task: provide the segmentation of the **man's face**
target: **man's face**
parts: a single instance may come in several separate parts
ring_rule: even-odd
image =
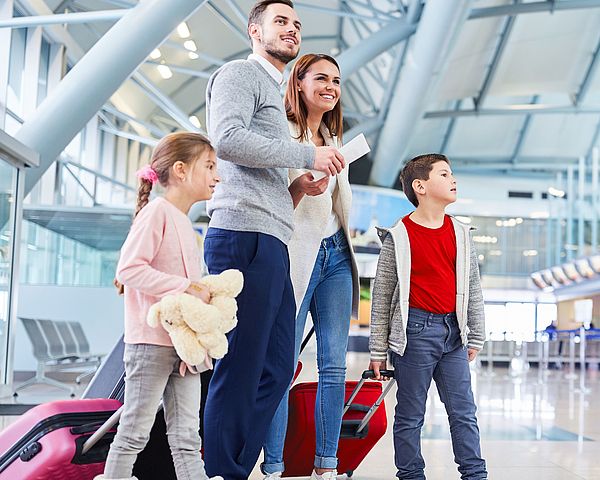
[[[284,4],[271,4],[264,11],[262,22],[260,25],[254,24],[250,24],[250,34],[254,42],[259,44],[266,53],[275,59],[285,64],[296,58],[299,52],[301,40],[301,23],[294,9]]]

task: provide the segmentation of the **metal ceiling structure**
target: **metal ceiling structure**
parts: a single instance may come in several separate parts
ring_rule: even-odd
[[[303,23],[302,52],[329,52],[339,58],[344,84],[344,107],[348,139],[360,131],[369,135],[373,149],[369,184],[392,187],[404,161],[417,153],[442,151],[450,156],[456,169],[478,172],[550,175],[577,167],[580,157],[591,163],[591,150],[600,143],[600,0],[426,0],[306,0],[295,4]],[[59,90],[40,107],[49,114],[27,122],[16,137],[41,152],[42,166],[47,168],[76,132],[100,108],[103,128],[152,144],[163,134],[176,128],[195,128],[189,116],[204,119],[204,93],[208,76],[225,61],[246,57],[250,50],[245,32],[250,0],[142,0],[13,0],[24,16],[0,22],[0,28],[40,25],[51,40],[65,45],[71,71],[63,82],[72,84],[59,98]],[[65,107],[82,110],[74,116],[68,135],[35,140],[52,125],[51,113]],[[88,73],[84,85],[76,88],[80,61]],[[171,31],[185,19],[190,34]],[[158,67],[168,67],[172,77],[161,78]],[[43,172],[43,168],[27,182],[35,182]],[[148,57],[155,48],[160,48],[160,56]],[[116,128],[117,120],[127,128]],[[74,96],[87,102],[73,102]],[[98,92],[99,84],[108,87]]]

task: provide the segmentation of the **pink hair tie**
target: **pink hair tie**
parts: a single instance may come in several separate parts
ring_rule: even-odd
[[[154,185],[159,180],[156,172],[150,165],[146,165],[136,172],[136,176],[140,179],[145,180],[150,182]]]

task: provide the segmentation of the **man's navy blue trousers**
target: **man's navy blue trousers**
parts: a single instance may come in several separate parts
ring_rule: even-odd
[[[238,326],[228,334],[229,350],[226,356],[216,363],[209,390],[204,416],[204,456],[207,474],[211,476],[221,475],[227,480],[244,480],[248,478],[258,458],[272,418],[284,393],[289,386],[294,370],[295,315],[296,309],[290,274],[288,247],[275,237],[267,234],[209,228],[204,242],[204,257],[210,274],[217,274],[229,268],[239,269],[244,274],[244,287],[238,298]]]

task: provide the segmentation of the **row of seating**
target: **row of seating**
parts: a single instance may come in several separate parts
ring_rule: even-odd
[[[32,385],[42,383],[54,386],[68,391],[74,397],[74,388],[67,384],[47,377],[48,372],[76,370],[86,370],[75,378],[78,385],[83,378],[93,374],[100,365],[103,354],[90,352],[90,346],[84,331],[80,323],[76,321],[60,321],[19,317],[32,344],[34,357],[37,361],[36,375],[17,387],[13,393],[16,397],[19,391]]]

